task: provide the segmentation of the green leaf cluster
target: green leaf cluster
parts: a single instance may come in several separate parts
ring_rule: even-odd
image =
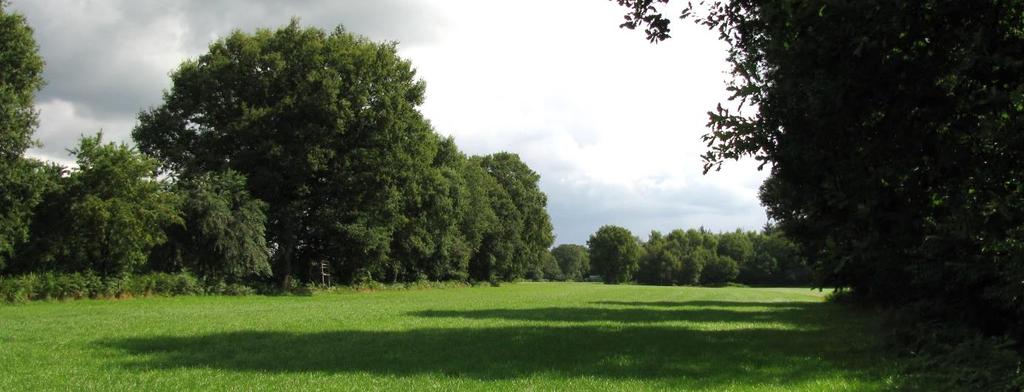
[[[585,246],[574,244],[560,244],[552,249],[551,253],[554,257],[565,280],[577,281],[588,279],[591,268],[590,263],[589,249]]]
[[[31,227],[31,241],[18,252],[18,262],[13,271],[59,270],[79,272],[92,271],[105,277],[138,271],[147,263],[150,249],[166,241],[165,226],[181,221],[179,210],[180,198],[167,189],[167,184],[156,178],[157,161],[140,153],[124,144],[104,143],[101,134],[82,138],[78,147],[71,152],[76,158],[77,168],[70,170],[56,168],[50,172],[50,186],[34,215]]]
[[[39,54],[31,29],[22,15],[9,12],[5,1],[0,1],[0,271],[10,260],[16,247],[28,240],[32,211],[40,201],[45,185],[41,178],[44,165],[24,158],[23,153],[32,143],[31,136],[37,124],[37,113],[33,106],[35,94],[43,84],[42,77],[43,61]]]
[[[629,230],[622,227],[611,225],[606,225],[599,228],[595,233],[591,235],[587,242],[592,270],[602,277],[603,281],[610,284],[630,282],[639,267],[639,262],[643,252],[640,240],[633,235]]]
[[[160,270],[170,271],[189,270],[201,276],[222,280],[234,280],[252,277],[270,276],[271,270],[269,261],[270,251],[265,241],[266,204],[250,195],[245,188],[245,176],[229,170],[224,172],[211,172],[176,183],[173,191],[182,197],[181,210],[183,220],[174,223],[165,229],[168,235],[168,242],[153,250],[150,256],[151,267]]]
[[[731,232],[713,233],[704,229],[674,230],[665,235],[655,230],[643,245],[644,253],[640,261],[636,277],[637,282],[645,284],[666,285],[721,285],[729,283],[738,283],[750,285],[803,286],[812,284],[810,268],[796,246],[777,230],[770,227],[764,232],[746,232],[738,230]]]

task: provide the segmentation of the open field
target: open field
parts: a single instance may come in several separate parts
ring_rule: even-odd
[[[316,295],[312,297],[189,297],[38,303],[0,307],[0,390],[58,389],[127,390],[337,390],[448,390],[453,388],[483,390],[612,390],[675,389],[724,391],[879,390],[894,386],[894,363],[881,354],[874,317],[823,303],[820,292],[800,289],[652,287],[562,283],[518,283],[495,288],[488,287]]]

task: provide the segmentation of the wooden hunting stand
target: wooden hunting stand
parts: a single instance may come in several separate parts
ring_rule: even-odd
[[[321,283],[325,287],[329,286],[331,283],[330,275],[329,271],[330,271],[328,262],[322,259],[319,264],[320,268]]]

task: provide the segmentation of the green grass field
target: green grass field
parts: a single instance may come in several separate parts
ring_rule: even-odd
[[[79,301],[0,305],[0,392],[43,389],[76,390],[451,390],[632,390],[795,391],[883,390],[895,386],[895,363],[882,354],[875,317],[822,302],[822,293],[805,289],[652,287],[561,283],[523,283],[489,287],[320,294],[310,297],[190,297]]]

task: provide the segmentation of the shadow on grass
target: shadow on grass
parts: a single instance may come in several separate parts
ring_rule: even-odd
[[[819,328],[820,314],[810,310],[816,308],[821,308],[821,304],[807,303],[791,303],[784,307],[777,307],[767,311],[753,310],[691,309],[607,308],[585,307],[563,307],[516,309],[458,310],[432,310],[409,313],[415,316],[424,317],[478,319],[496,319],[530,321],[565,322],[613,322],[627,324],[683,321],[705,323],[783,323],[799,329],[810,329]]]
[[[99,345],[128,353],[124,366],[132,370],[210,368],[234,371],[347,373],[362,372],[383,375],[411,375],[432,374],[486,380],[500,380],[541,374],[566,377],[589,376],[614,379],[646,379],[689,388],[710,388],[748,384],[752,385],[795,386],[810,381],[834,377],[870,382],[883,378],[885,370],[874,360],[874,349],[849,343],[850,335],[833,333],[823,319],[798,313],[814,313],[816,304],[792,304],[790,309],[767,312],[694,311],[685,312],[632,309],[557,308],[547,309],[417,312],[422,317],[502,318],[519,320],[568,321],[609,320],[625,323],[613,326],[536,326],[428,328],[398,331],[372,331],[346,330],[306,333],[274,332],[232,332],[203,335],[128,338],[100,341]],[[799,325],[800,329],[756,328],[709,331],[657,325],[639,326],[632,322],[682,319],[694,321],[727,321],[760,323],[785,320]]]
[[[601,305],[627,306],[640,307],[742,307],[788,308],[801,310],[812,308],[820,308],[823,304],[815,302],[754,302],[732,301],[708,301],[654,301],[650,302],[628,301],[601,301],[591,302],[592,304]]]

